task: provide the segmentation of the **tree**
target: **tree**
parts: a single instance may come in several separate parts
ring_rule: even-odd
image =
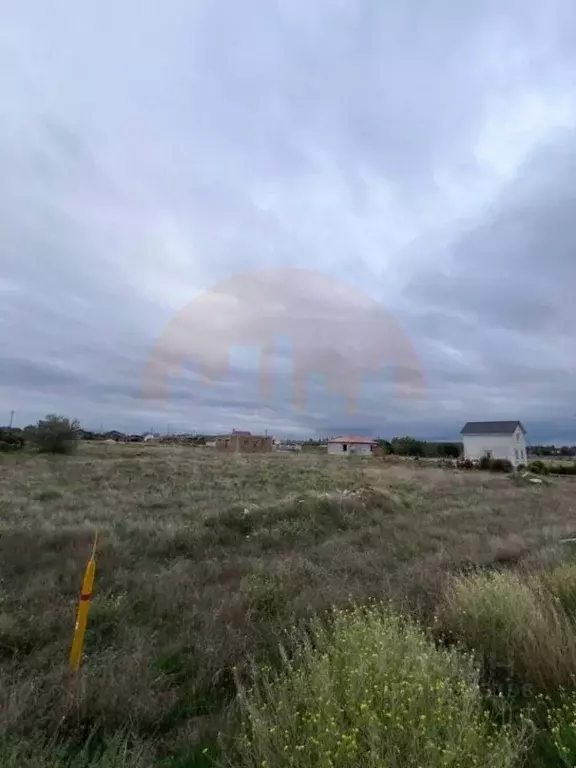
[[[461,448],[459,444],[455,443],[444,443],[439,446],[438,454],[442,457],[449,458],[459,458],[461,453]]]
[[[66,417],[53,414],[49,414],[44,419],[39,421],[35,428],[34,441],[39,450],[43,452],[58,453],[67,454],[72,453],[76,450],[80,433],[80,425],[77,419],[70,419]]]
[[[395,437],[391,442],[393,453],[403,456],[421,457],[425,455],[425,446],[424,442],[409,436],[402,437]]]

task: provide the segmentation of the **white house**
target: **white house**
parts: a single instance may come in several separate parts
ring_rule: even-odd
[[[486,421],[484,422],[467,422],[461,431],[463,440],[464,458],[473,460],[485,457],[507,459],[515,466],[527,460],[527,454],[526,431],[520,421]]]
[[[352,454],[369,455],[374,451],[377,446],[377,442],[371,438],[356,436],[339,436],[329,440],[327,446],[327,452],[330,454],[341,454],[348,455]]]

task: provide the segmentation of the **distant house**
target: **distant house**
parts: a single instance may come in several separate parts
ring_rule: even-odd
[[[300,452],[303,447],[299,444],[282,442],[280,441],[274,441],[273,444],[274,449],[281,452]]]
[[[217,450],[227,452],[242,453],[269,452],[273,450],[273,438],[268,436],[262,436],[240,433],[235,431],[231,435],[217,436],[215,446]]]
[[[330,454],[344,454],[348,455],[352,454],[369,455],[374,452],[377,446],[377,441],[373,439],[359,436],[339,436],[329,439],[327,445],[327,452]]]
[[[127,437],[122,433],[116,430],[112,430],[101,434],[101,439],[108,441],[113,441],[115,442],[124,441]]]
[[[527,454],[526,431],[520,421],[487,421],[483,422],[467,422],[461,431],[465,459],[477,460],[483,457],[507,459],[515,466],[527,460]]]

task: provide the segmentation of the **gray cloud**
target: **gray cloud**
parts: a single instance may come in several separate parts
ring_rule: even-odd
[[[10,6],[0,31],[0,263],[0,392],[7,412],[14,407],[23,423],[55,410],[70,412],[91,426],[145,429],[170,422],[182,429],[267,428],[283,433],[357,431],[454,437],[464,419],[522,417],[531,433],[542,438],[569,437],[567,414],[575,411],[570,383],[574,366],[574,223],[576,10],[569,0],[548,3],[486,0],[475,5],[343,3],[251,2],[225,9],[209,3],[102,3],[89,8],[52,1],[39,6],[26,1]],[[207,388],[200,383],[194,360],[183,359],[163,401],[140,396],[147,361],[172,319],[206,290],[235,274],[303,267],[326,274],[325,286],[276,284],[195,320],[193,349],[212,349],[217,327],[226,332],[250,319],[275,317],[269,306],[289,307],[295,322],[286,329],[317,363],[343,356],[342,370],[383,331],[368,307],[373,301],[409,335],[426,381],[426,397],[400,397],[394,385],[403,363],[366,376],[357,413],[347,414],[344,401],[311,379],[308,409],[300,412],[293,405],[291,352],[280,343],[275,352],[276,388],[267,400],[259,391],[258,349],[237,348],[231,370]],[[334,279],[351,287],[341,295],[334,289]]]

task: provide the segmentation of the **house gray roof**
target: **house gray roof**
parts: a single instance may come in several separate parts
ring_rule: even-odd
[[[513,434],[518,426],[525,435],[526,431],[520,421],[495,421],[473,422],[467,422],[461,431],[461,435],[506,435]]]

